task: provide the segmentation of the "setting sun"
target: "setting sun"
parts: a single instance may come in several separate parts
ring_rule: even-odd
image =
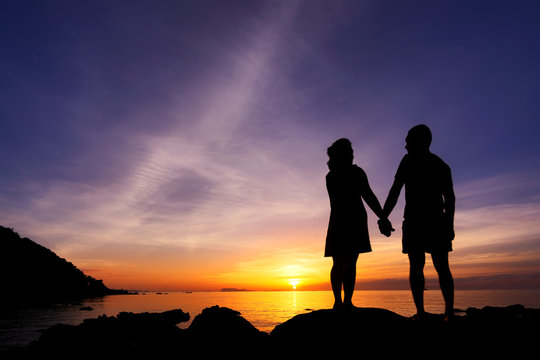
[[[296,290],[296,286],[300,283],[300,280],[298,279],[290,279],[288,280],[290,285],[292,286],[293,290]]]

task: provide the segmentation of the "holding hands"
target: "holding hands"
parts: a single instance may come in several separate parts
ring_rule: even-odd
[[[392,231],[396,231],[395,230],[392,226],[391,222],[387,219],[389,218],[382,218],[378,220],[378,224],[380,232],[387,237],[389,237],[390,236]]]

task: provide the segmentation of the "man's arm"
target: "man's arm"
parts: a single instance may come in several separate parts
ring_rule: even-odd
[[[399,196],[403,183],[396,178],[390,190],[382,210],[382,216],[380,216],[380,220],[378,221],[379,229],[381,233],[388,237],[394,229],[391,223],[388,219],[388,217],[395,206],[398,200]]]
[[[447,223],[448,233],[451,241],[455,236],[454,229],[454,225],[455,203],[455,196],[454,192],[453,187],[450,183],[443,191],[444,205],[444,209]]]
[[[383,215],[384,217],[388,217],[397,203],[401,190],[404,184],[405,183],[397,178],[395,178],[394,182],[390,190],[384,205],[383,210]]]

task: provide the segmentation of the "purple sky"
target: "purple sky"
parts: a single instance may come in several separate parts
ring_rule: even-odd
[[[326,277],[328,263],[322,257],[329,207],[324,181],[327,147],[340,136],[352,139],[356,163],[363,167],[377,196],[383,203],[404,150],[406,130],[419,122],[429,125],[434,135],[432,150],[452,167],[457,199],[455,268],[460,277],[506,274],[540,274],[540,149],[537,138],[540,133],[540,3],[533,1],[10,1],[1,5],[0,162],[0,225],[12,227],[114,285],[134,284],[140,263],[147,261],[146,273],[174,272],[177,279],[193,278],[201,283],[248,286],[259,271],[267,277],[298,277],[307,282]],[[403,206],[401,202],[391,217],[398,230],[390,240],[377,235],[374,214],[369,215],[374,250],[370,271],[373,278],[407,277],[390,271],[405,257],[400,253],[400,225]],[[377,257],[391,252],[393,264]]]

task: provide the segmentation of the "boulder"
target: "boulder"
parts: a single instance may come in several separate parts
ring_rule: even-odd
[[[344,356],[351,353],[358,354],[366,351],[370,353],[376,349],[379,355],[390,355],[389,351],[400,345],[396,343],[396,337],[406,328],[407,318],[385,309],[371,308],[356,308],[347,310],[320,310],[298,315],[278,326],[270,333],[271,337],[276,340],[276,346],[280,348],[280,352],[302,356],[328,356],[332,357],[340,355]],[[390,346],[390,342],[395,342]]]
[[[198,315],[193,320],[188,329],[188,333],[192,341],[199,346],[202,346],[212,354],[233,358],[245,358],[268,347],[268,334],[257,329],[237,311],[224,307],[220,307],[216,305],[205,309]]]

